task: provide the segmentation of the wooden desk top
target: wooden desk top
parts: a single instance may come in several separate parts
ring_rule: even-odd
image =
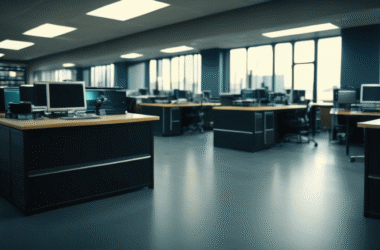
[[[357,123],[358,127],[365,128],[380,129],[380,119],[376,119],[376,120],[367,121],[365,122],[361,122]]]
[[[0,118],[0,125],[2,125],[14,128],[20,130],[44,129],[49,128],[71,127],[82,126],[107,125],[113,124],[130,123],[150,121],[160,120],[158,116],[145,115],[130,113],[126,114],[120,115],[110,115],[102,116],[98,119],[67,120],[59,119],[52,119],[44,118],[41,120],[22,120],[12,119]]]
[[[0,118],[4,118],[5,117],[5,113],[0,113]]]
[[[225,110],[244,111],[274,111],[285,110],[302,109],[306,109],[307,106],[305,105],[286,105],[282,106],[260,106],[250,107],[232,106],[214,107],[213,110]]]
[[[194,103],[188,102],[190,103],[178,103],[174,104],[156,103],[142,103],[136,104],[140,106],[157,107],[170,107],[174,108],[179,107],[194,107],[201,106],[201,104],[199,103]],[[220,103],[202,103],[203,106],[219,106],[222,104]]]
[[[321,107],[333,107],[333,103],[313,103],[312,105],[314,106]]]
[[[355,112],[347,110],[340,110],[338,111],[332,111],[329,113],[335,115],[352,116],[380,116],[380,112]]]

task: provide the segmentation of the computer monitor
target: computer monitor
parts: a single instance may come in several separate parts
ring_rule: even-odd
[[[187,91],[186,91],[181,90],[177,91],[177,99],[187,99],[187,95],[188,97],[187,92]]]
[[[340,104],[355,104],[357,100],[356,97],[356,91],[354,90],[339,90],[338,93],[338,98],[337,103]]]
[[[376,104],[380,103],[380,84],[363,84],[361,85],[360,98],[360,103],[366,104],[364,103],[372,104]]]
[[[33,87],[35,86],[31,85],[22,85],[19,87],[20,95],[20,101],[25,102],[31,102],[33,105],[34,100]]]
[[[293,103],[304,103],[305,101],[305,97],[306,91],[304,90],[293,90]]]
[[[255,93],[255,91],[254,90],[244,89],[242,90],[241,91],[241,97],[243,100],[248,99],[252,99],[256,98]]]
[[[105,97],[107,99],[101,104],[101,109],[105,111],[107,115],[108,114],[124,114],[127,108],[126,99],[126,93],[124,90],[108,89],[90,89],[86,88],[86,99],[87,111],[96,111],[96,105],[97,99],[101,97]]]
[[[68,111],[66,112],[75,111],[86,111],[87,108],[85,94],[85,82],[49,82],[46,84],[47,102],[47,112],[54,112],[59,111],[57,112]]]
[[[34,83],[33,92],[33,100],[32,104],[33,104],[35,108],[46,109],[47,105],[46,86],[47,82],[36,82]]]
[[[258,89],[255,89],[254,91],[254,95],[256,99],[257,97],[257,100],[264,100],[268,99],[268,94],[266,89],[262,88]]]
[[[139,89],[140,96],[141,95],[148,95],[148,89]]]

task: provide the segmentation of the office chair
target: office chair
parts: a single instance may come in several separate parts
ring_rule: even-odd
[[[304,143],[309,143],[310,141],[314,142],[314,146],[317,148],[318,144],[314,139],[314,134],[311,127],[311,107],[308,103],[306,111],[300,111],[296,112],[296,115],[287,120],[286,123],[288,127],[288,129],[292,131],[294,133],[290,133],[297,136],[297,138],[295,141],[290,139],[291,138],[285,138],[285,141],[289,142]],[[303,140],[306,136],[307,140]]]
[[[183,126],[186,130],[190,130],[194,132],[200,131],[198,132],[203,133],[204,133],[204,123],[205,125],[204,118],[205,115],[204,108],[201,104],[201,106],[188,108],[184,109],[185,113],[184,112]]]

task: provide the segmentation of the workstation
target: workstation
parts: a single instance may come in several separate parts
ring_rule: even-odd
[[[380,4],[375,1],[226,1],[150,1],[108,0],[81,1],[70,5],[61,1],[43,0],[22,4],[8,0],[1,9],[0,60],[0,233],[5,249],[55,249],[58,243],[64,249],[358,249],[377,249],[380,230],[377,175],[378,108],[360,101],[361,84],[379,84],[380,66],[380,24],[378,20]],[[141,3],[156,10],[142,13],[132,9]],[[364,161],[356,160],[350,163],[348,156],[364,156]],[[334,97],[339,91],[348,99]],[[346,101],[353,95],[355,91],[355,102]]]

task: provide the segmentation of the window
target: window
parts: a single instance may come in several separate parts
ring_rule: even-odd
[[[171,61],[171,83],[172,89],[178,89],[179,87],[179,58],[177,57],[173,57]]]
[[[91,86],[94,87],[114,87],[114,64],[109,64],[111,65],[107,65],[97,66],[91,67]]]
[[[240,49],[234,49],[230,51],[230,92],[232,93],[236,93],[240,94],[241,90],[246,88],[247,70],[247,51],[244,47]]]
[[[34,80],[37,81],[56,81],[61,82],[65,80],[70,80],[75,81],[77,78],[76,73],[77,73],[75,69],[57,69],[59,70],[42,71],[36,72],[34,75]]]
[[[156,82],[157,82],[159,90],[163,90],[165,91],[173,89],[187,90],[191,91],[195,93],[200,93],[201,89],[200,83],[201,81],[201,54],[196,54],[194,55],[190,55],[174,57],[170,59],[150,60],[150,89],[156,89]]]
[[[319,39],[318,44],[318,62],[317,85],[317,101],[333,101],[333,88],[340,88],[341,55],[342,43],[341,37],[334,37],[332,38]]]
[[[281,43],[275,45],[275,88],[274,92],[281,93],[285,93],[286,88],[287,89],[291,89],[292,87],[292,47],[291,43]]]
[[[157,61],[155,60],[150,60],[149,68],[150,85],[150,89],[152,93],[152,90],[156,89],[157,79]]]
[[[315,59],[314,55],[315,51],[314,48],[315,44],[314,40],[310,40],[306,41],[301,41],[294,44],[295,53],[294,64],[295,62],[294,69],[294,90],[305,90],[305,99],[309,100],[313,100],[314,76],[315,71],[314,66],[314,59]]]
[[[252,47],[248,49],[248,73],[250,81],[248,84],[248,88],[252,89],[261,88],[267,88],[268,90],[272,90],[273,61],[273,50],[271,45],[265,45],[267,46]]]

